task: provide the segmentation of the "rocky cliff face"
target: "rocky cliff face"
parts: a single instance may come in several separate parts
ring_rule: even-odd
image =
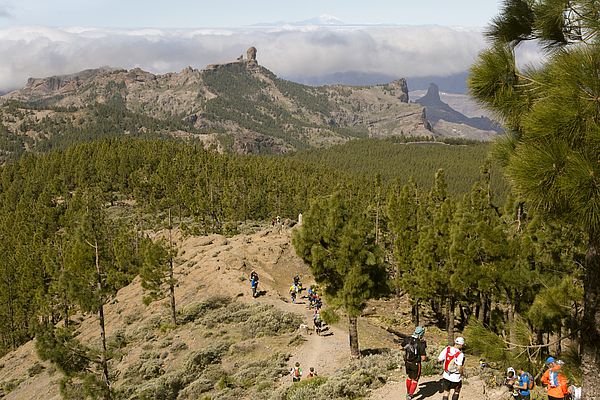
[[[0,104],[17,104],[24,109],[32,106],[36,111],[47,110],[49,115],[60,114],[61,120],[87,121],[95,115],[93,109],[99,105],[105,105],[125,111],[161,121],[158,125],[177,125],[177,129],[163,128],[159,134],[197,137],[201,134],[220,149],[242,152],[284,152],[309,146],[325,146],[346,141],[354,137],[386,137],[394,135],[432,136],[422,106],[408,103],[408,88],[405,80],[401,79],[382,85],[363,87],[339,86],[309,87],[280,79],[256,62],[256,48],[250,48],[244,57],[230,63],[209,65],[203,71],[189,67],[179,72],[156,75],[137,68],[130,70],[104,68],[84,71],[71,75],[29,79],[25,87],[0,97]],[[37,124],[37,119],[14,116],[6,124],[13,135],[41,136],[46,140],[56,133],[46,131]],[[142,126],[142,132],[151,128]],[[27,129],[23,131],[19,127],[24,125]]]

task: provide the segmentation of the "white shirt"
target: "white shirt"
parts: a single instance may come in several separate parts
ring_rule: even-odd
[[[446,357],[446,353],[448,350],[450,356],[454,355],[458,352],[461,352],[458,356],[454,358],[454,363],[458,366],[464,366],[464,353],[458,349],[454,347],[447,347],[443,349],[437,360],[445,363]],[[452,372],[444,371],[443,378],[448,380],[452,382],[460,382],[462,378],[460,372],[457,370]]]

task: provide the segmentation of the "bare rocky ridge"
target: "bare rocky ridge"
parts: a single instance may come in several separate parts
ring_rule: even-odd
[[[95,114],[91,110],[99,104],[123,107],[129,112],[178,125],[177,129],[163,128],[159,133],[165,135],[194,137],[221,149],[244,153],[274,152],[282,153],[305,147],[320,146],[342,143],[355,137],[386,137],[396,135],[433,136],[422,106],[408,103],[408,88],[403,78],[384,85],[357,87],[335,85],[319,87],[306,86],[280,79],[257,62],[255,48],[249,48],[246,55],[228,63],[210,65],[201,70],[188,67],[177,73],[158,75],[136,68],[131,70],[104,68],[83,71],[74,74],[44,78],[30,78],[24,88],[0,97],[0,122],[11,127],[8,132],[15,136],[42,137],[47,139],[56,134],[14,111],[21,104],[38,110],[50,110],[59,114],[48,116],[51,121],[69,121],[77,126],[75,120],[89,121]],[[142,125],[141,133],[151,129]],[[15,129],[25,124],[27,130]],[[12,104],[14,109],[8,110],[7,104]]]

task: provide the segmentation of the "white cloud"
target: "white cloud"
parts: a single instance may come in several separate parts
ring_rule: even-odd
[[[480,31],[436,26],[337,26],[333,27],[305,26],[261,27],[229,30],[221,29],[170,30],[160,29],[108,29],[75,27],[60,29],[41,27],[12,27],[0,29],[0,84],[0,90],[13,89],[24,85],[28,77],[40,77],[77,72],[84,69],[105,66],[125,68],[140,67],[155,73],[178,71],[189,65],[199,69],[208,64],[233,60],[251,46],[257,46],[259,63],[281,76],[319,76],[337,72],[356,71],[402,77],[412,77],[434,75],[444,76],[465,71],[486,44]]]

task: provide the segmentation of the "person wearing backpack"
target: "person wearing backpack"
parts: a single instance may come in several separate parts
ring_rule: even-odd
[[[518,381],[513,385],[518,391],[518,400],[530,400],[531,392],[535,385],[535,381],[533,377],[530,373],[523,370],[524,369],[519,369],[518,372],[519,376],[518,377]]]
[[[404,351],[405,370],[408,376],[406,380],[406,384],[407,392],[406,399],[411,400],[418,386],[418,381],[421,374],[421,363],[426,360],[426,350],[427,346],[426,342],[423,338],[425,330],[422,326],[417,326],[413,334],[409,337],[404,338],[402,344]]]
[[[444,366],[443,378],[442,382],[443,390],[443,400],[448,400],[451,390],[453,391],[452,400],[458,400],[462,386],[462,376],[465,359],[464,353],[461,351],[464,345],[465,341],[463,337],[457,337],[454,342],[454,346],[448,346],[442,351],[438,357],[438,362],[442,362]]]
[[[296,362],[294,367],[290,370],[290,373],[292,377],[292,382],[300,382],[302,375],[302,370],[300,367],[300,363],[298,362]]]
[[[253,298],[258,296],[257,288],[258,288],[259,281],[259,277],[255,270],[252,270],[250,274],[250,280]]]
[[[546,364],[548,368],[541,377],[541,382],[546,386],[548,398],[550,400],[557,400],[564,399],[569,394],[568,387],[568,383],[567,379],[562,372],[561,369],[563,363],[559,360],[555,360],[552,356],[546,359]]]

